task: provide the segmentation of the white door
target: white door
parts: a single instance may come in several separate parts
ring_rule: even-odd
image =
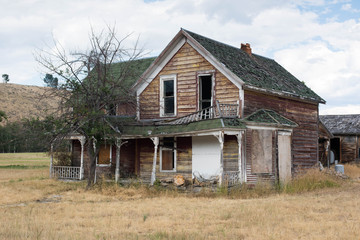
[[[291,158],[291,137],[290,133],[284,132],[279,132],[278,137],[278,154],[279,162],[278,160],[279,166],[279,180],[284,183],[288,182],[291,178],[291,163],[292,165]]]
[[[199,173],[202,177],[207,178],[214,176],[218,176],[220,172],[220,146],[219,142],[217,138],[213,136],[201,136],[197,137],[192,137],[192,173]]]

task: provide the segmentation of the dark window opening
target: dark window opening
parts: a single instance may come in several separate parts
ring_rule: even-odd
[[[109,104],[107,107],[107,113],[109,116],[113,116],[117,115],[117,111],[115,110],[117,110],[117,106],[114,104]]]
[[[205,76],[200,76],[199,79],[199,106],[200,110],[207,108],[211,106],[212,106],[212,101],[211,103],[212,97],[212,77],[211,75],[207,75]]]
[[[175,110],[174,102],[175,104],[174,93],[174,80],[166,80],[164,81],[163,82],[163,89],[164,107],[164,114],[167,115],[174,114],[174,108]]]

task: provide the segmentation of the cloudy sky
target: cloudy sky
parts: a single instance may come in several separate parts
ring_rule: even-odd
[[[251,44],[253,52],[274,59],[300,80],[303,81],[319,95],[326,100],[328,104],[320,106],[320,114],[337,114],[360,113],[360,1],[356,0],[186,0],[66,0],[59,1],[47,0],[0,0],[1,7],[0,24],[0,74],[9,74],[11,83],[44,86],[42,70],[35,61],[33,55],[35,51],[51,45],[53,38],[57,39],[67,49],[82,49],[87,41],[90,25],[97,29],[102,29],[106,24],[115,25],[120,36],[132,33],[130,40],[140,37],[140,43],[149,52],[149,56],[157,56],[181,27],[197,33],[234,46],[247,42]]]

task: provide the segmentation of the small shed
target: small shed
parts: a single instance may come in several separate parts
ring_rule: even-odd
[[[355,160],[359,160],[360,152],[360,114],[353,114],[351,115],[324,115],[320,116],[320,120],[331,133],[333,137],[330,141],[330,149],[334,155],[334,159],[339,161],[341,163],[350,162]]]

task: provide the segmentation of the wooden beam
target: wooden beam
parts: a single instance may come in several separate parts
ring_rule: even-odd
[[[153,163],[151,177],[151,182],[150,180],[151,185],[153,185],[156,179],[156,167],[157,155],[157,151],[159,143],[159,137],[155,137],[150,139],[153,141],[154,145],[154,152]]]
[[[53,144],[51,144],[51,148],[50,163],[50,173],[49,174],[50,178],[52,178],[52,174],[53,162]]]
[[[82,136],[79,140],[81,145],[81,158],[80,173],[80,180],[82,180],[84,176],[84,151],[85,137]]]

